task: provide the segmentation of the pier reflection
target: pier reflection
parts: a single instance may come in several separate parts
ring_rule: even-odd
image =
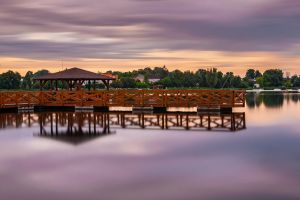
[[[124,112],[48,112],[44,112],[40,113],[4,113],[0,114],[0,129],[34,127],[39,129],[38,133],[34,133],[35,136],[54,139],[74,144],[78,144],[100,137],[116,133],[116,129],[151,129],[164,130],[169,129],[176,130],[207,131],[211,130],[218,131],[238,131],[246,128],[245,113],[216,114],[183,113],[160,113],[156,114]]]
[[[110,130],[109,119],[109,114],[103,114],[99,117],[93,113],[68,113],[60,112],[62,113],[55,112],[57,113],[38,113],[39,134],[36,136],[53,139],[69,143],[76,145],[92,140],[96,138],[108,135],[115,133]]]
[[[29,127],[38,125],[40,128],[40,135],[59,135],[64,133],[69,135],[84,134],[90,135],[94,134],[107,134],[111,133],[111,128],[116,129],[122,128],[161,129],[196,130],[211,130],[234,131],[241,130],[246,128],[245,118],[245,114],[244,112],[224,114],[208,113],[178,113],[172,112],[151,114],[151,113],[114,112],[69,112],[44,112],[42,113],[4,113],[0,114],[0,128],[4,129],[12,127],[16,128]]]

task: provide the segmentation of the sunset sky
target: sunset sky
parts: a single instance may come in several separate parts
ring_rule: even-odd
[[[147,66],[152,67],[166,65],[169,69],[194,70],[201,68],[216,67],[223,71],[233,71],[238,74],[244,74],[247,68],[265,69],[278,67],[293,74],[300,72],[300,0],[294,0],[141,0],[37,0],[0,0],[0,72],[11,70],[23,73],[28,70],[36,71],[42,68],[57,71],[63,68],[78,67],[94,71],[118,70],[124,71],[142,68]]]

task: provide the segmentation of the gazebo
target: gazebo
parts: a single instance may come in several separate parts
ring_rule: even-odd
[[[46,75],[41,76],[34,79],[35,80],[39,81],[40,85],[40,89],[42,90],[46,83],[50,81],[50,87],[51,89],[56,88],[54,89],[58,90],[58,81],[64,82],[66,83],[69,90],[71,90],[75,87],[78,91],[79,90],[81,89],[84,82],[87,81],[88,83],[88,87],[89,91],[91,88],[91,84],[93,84],[93,88],[95,91],[96,87],[96,81],[101,80],[104,84],[106,87],[108,91],[109,87],[109,82],[116,79],[115,78],[115,77],[107,75],[95,73],[78,68],[70,68],[72,69],[68,69],[58,72],[54,73],[50,73]]]

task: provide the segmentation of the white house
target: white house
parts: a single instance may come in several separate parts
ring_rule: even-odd
[[[144,82],[145,78],[145,76],[141,74],[138,74],[134,79],[135,81]]]
[[[155,83],[161,80],[158,76],[150,76],[149,75],[148,80],[150,83]]]

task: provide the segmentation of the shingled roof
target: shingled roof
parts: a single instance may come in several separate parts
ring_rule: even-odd
[[[66,69],[66,70],[54,73],[50,73],[46,75],[45,75],[35,78],[35,80],[114,80],[116,79],[112,76],[104,75],[105,74],[100,74],[88,71],[78,68],[72,68],[70,69]]]

